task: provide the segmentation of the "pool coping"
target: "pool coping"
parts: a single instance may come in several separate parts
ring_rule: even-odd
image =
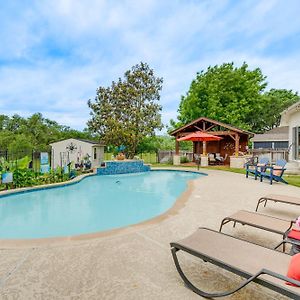
[[[194,189],[196,182],[200,179],[198,178],[187,181],[187,187],[175,201],[173,205],[168,210],[161,214],[147,220],[135,224],[129,225],[123,227],[96,232],[70,236],[29,239],[0,239],[0,249],[36,248],[53,246],[70,245],[70,243],[87,241],[93,239],[113,236],[116,235],[131,233],[143,228],[147,228],[149,226],[156,225],[168,219],[173,216],[178,214],[185,205]],[[91,176],[110,176],[108,175],[97,175],[96,173],[82,174],[71,181],[45,185],[26,188],[11,191],[6,191],[7,193],[0,192],[0,198],[14,194],[54,188],[61,187],[78,183],[84,179]],[[149,171],[174,171],[196,173],[205,176],[209,175],[199,171],[183,169],[178,171],[178,168],[154,168]]]

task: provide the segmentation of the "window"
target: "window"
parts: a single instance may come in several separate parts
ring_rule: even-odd
[[[254,149],[272,149],[272,142],[254,142]]]
[[[97,158],[97,150],[98,149],[94,148],[94,154],[93,155],[95,161]]]
[[[288,149],[288,141],[275,141],[274,144],[274,149]]]

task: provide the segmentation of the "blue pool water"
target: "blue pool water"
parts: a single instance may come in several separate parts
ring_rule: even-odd
[[[88,177],[76,184],[60,187],[10,195],[0,198],[0,239],[11,239],[20,238],[25,239],[34,238],[68,236],[96,232],[131,225],[151,218],[163,213],[170,208],[178,197],[187,188],[187,181],[200,177],[200,174],[190,172],[170,171],[153,171],[143,173]]]

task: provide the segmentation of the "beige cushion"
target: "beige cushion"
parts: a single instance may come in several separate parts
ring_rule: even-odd
[[[280,176],[282,171],[282,166],[280,166],[274,165],[273,168],[273,174],[276,176]]]

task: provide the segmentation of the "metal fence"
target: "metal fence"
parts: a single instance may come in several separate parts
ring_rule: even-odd
[[[137,157],[140,159],[144,160],[145,163],[149,163],[151,164],[160,162],[158,160],[158,154],[154,152],[150,152],[148,153],[140,153],[136,154],[136,158]],[[109,152],[105,152],[104,155],[104,160],[110,160],[114,159],[114,157],[113,153]]]
[[[0,166],[4,169],[8,170],[15,169],[21,169],[19,168],[26,169],[30,169],[36,172],[40,172],[40,158],[41,152],[47,152],[49,156],[49,164],[51,167],[51,151],[28,150],[11,151],[7,150],[1,150],[0,148]]]
[[[159,150],[157,153],[157,161],[160,163],[168,163],[173,162],[173,156],[174,156],[176,152],[174,150],[170,151],[164,150]],[[188,161],[193,161],[193,152],[189,151],[179,151],[179,155],[182,157],[186,157]]]
[[[175,154],[175,150],[160,150],[156,152],[142,153],[138,153],[136,156],[141,159],[146,163],[152,163],[150,164],[157,163],[173,163],[173,157]],[[181,157],[185,157],[188,161],[193,161],[193,152],[191,151],[180,151],[179,153]],[[104,160],[111,160],[114,158],[113,153],[108,152],[104,152]]]

